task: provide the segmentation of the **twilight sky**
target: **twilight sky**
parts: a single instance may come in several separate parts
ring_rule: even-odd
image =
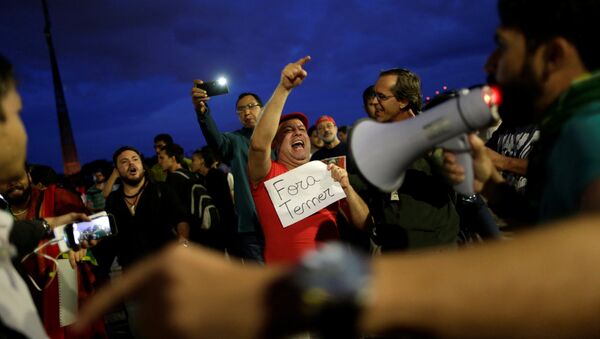
[[[347,125],[364,116],[361,95],[365,87],[373,83],[381,70],[393,67],[407,67],[421,76],[424,96],[432,96],[445,85],[449,88],[465,87],[484,82],[483,64],[494,46],[493,33],[498,21],[495,0],[470,1],[464,0],[307,0],[205,1],[201,0],[103,1],[49,0],[53,39],[79,157],[82,165],[96,159],[110,159],[114,150],[123,145],[135,146],[148,156],[153,155],[152,142],[154,134],[169,132],[188,154],[206,143],[197,124],[189,94],[193,79],[212,80],[223,74],[229,79],[230,94],[213,98],[210,103],[218,125],[224,132],[240,127],[234,108],[237,96],[245,91],[256,92],[266,102],[277,83],[282,66],[310,54],[313,60],[306,65],[309,75],[304,84],[293,92],[283,112],[302,111],[314,122],[322,113],[332,115],[339,125]],[[8,0],[3,3],[0,13],[0,53],[11,60],[15,66],[24,103],[23,116],[29,136],[28,157],[29,162],[47,164],[62,172],[62,159],[49,55],[43,32],[44,22],[41,0]]]

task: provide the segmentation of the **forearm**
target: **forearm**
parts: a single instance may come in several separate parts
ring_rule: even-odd
[[[600,256],[600,247],[596,245],[600,237],[600,218],[581,218],[562,222],[556,227],[532,233],[510,242],[492,244],[459,252],[438,252],[416,256],[384,256],[374,260],[373,302],[364,312],[361,324],[364,333],[378,333],[402,329],[422,329],[432,334],[447,337],[542,337],[547,335],[550,328],[554,337],[586,337],[600,332],[600,323],[596,322],[600,311],[600,271],[596,269]],[[548,262],[553,266],[549,271]]]
[[[286,101],[290,93],[290,90],[286,90],[282,85],[278,85],[260,115],[251,139],[251,150],[265,152],[270,152],[271,144],[275,137],[278,127],[280,118]]]
[[[494,161],[494,164],[498,170],[511,172],[519,175],[523,176],[527,175],[528,159],[514,158],[500,155],[500,159]]]
[[[105,199],[109,196],[112,191],[112,189],[118,177],[118,172],[114,168],[113,171],[105,183],[103,188],[102,191],[103,196]]]
[[[225,136],[219,131],[213,118],[208,107],[207,106],[207,111],[203,113],[196,111],[197,117],[198,122],[204,137],[207,143],[207,145],[214,149],[219,151],[224,158],[229,151],[227,140]]]
[[[346,195],[346,201],[348,205],[349,215],[350,222],[356,227],[360,229],[365,229],[367,219],[369,215],[369,209],[364,201],[353,188],[350,184],[344,191]]]
[[[261,181],[269,172],[271,164],[271,145],[276,135],[282,111],[290,91],[278,85],[269,101],[265,106],[263,111],[260,115],[253,133],[251,139],[248,160],[248,173],[250,180],[254,183]]]

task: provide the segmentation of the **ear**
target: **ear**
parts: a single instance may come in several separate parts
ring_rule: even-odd
[[[542,75],[545,80],[549,78],[553,74],[564,69],[570,62],[569,58],[572,53],[573,48],[572,44],[562,37],[557,37],[551,39],[543,45],[542,57],[544,66]]]
[[[400,108],[403,111],[407,110],[409,105],[409,101],[406,99],[402,99],[398,100]]]

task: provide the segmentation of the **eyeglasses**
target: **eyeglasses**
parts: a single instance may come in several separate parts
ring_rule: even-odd
[[[380,101],[386,101],[394,96],[387,96],[381,93],[374,93],[373,97]]]
[[[246,111],[247,110],[251,110],[255,108],[256,107],[260,107],[260,104],[256,103],[251,103],[253,104],[249,104],[242,106],[238,106],[237,105],[236,110],[238,113],[242,113]]]

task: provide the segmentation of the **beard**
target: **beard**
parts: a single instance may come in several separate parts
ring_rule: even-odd
[[[31,195],[32,190],[31,186],[25,187],[19,185],[15,186],[9,188],[6,192],[2,194],[8,203],[12,206],[19,206],[27,202]],[[22,191],[22,194],[18,195],[13,194],[18,190]]]
[[[502,101],[499,107],[499,113],[503,123],[512,126],[522,126],[531,124],[535,122],[536,112],[535,104],[542,95],[542,87],[540,83],[536,81],[529,63],[525,63],[520,75],[517,78],[503,84],[498,84],[501,90],[502,96]]]
[[[139,177],[135,178],[121,177],[121,179],[123,182],[125,184],[129,186],[136,186],[144,179],[144,175],[140,175]]]
[[[124,173],[122,173],[119,169],[119,176],[121,180],[125,185],[132,186],[136,186],[144,179],[145,175],[145,171],[143,168],[138,170],[136,173],[137,175],[139,172],[139,177],[132,178],[128,176],[129,169]]]

